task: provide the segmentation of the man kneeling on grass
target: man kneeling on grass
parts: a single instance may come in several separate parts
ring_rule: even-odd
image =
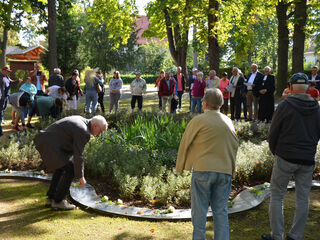
[[[74,177],[79,178],[80,184],[80,188],[84,187],[86,183],[84,176],[84,170],[83,151],[85,146],[90,139],[90,134],[94,136],[98,135],[107,129],[108,125],[104,117],[99,115],[90,119],[86,119],[80,116],[72,116],[64,118],[54,123],[36,135],[34,141],[36,148],[39,152],[46,168],[50,171],[54,171],[52,178],[50,187],[47,194],[48,198],[46,203],[46,207],[52,207],[53,209],[66,210],[73,210],[76,205],[69,204],[66,200],[66,196],[68,195],[70,186]]]

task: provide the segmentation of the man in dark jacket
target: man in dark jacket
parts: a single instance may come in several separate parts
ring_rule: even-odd
[[[171,112],[171,101],[175,94],[175,80],[171,77],[169,72],[166,72],[164,78],[160,80],[159,91],[159,93],[162,99],[162,109],[165,113],[166,111],[167,101],[169,104],[169,111],[167,112]]]
[[[313,66],[312,68],[312,72],[310,76],[309,74],[309,80],[312,81],[316,82],[316,86],[317,90],[320,90],[320,75],[318,73],[318,66]]]
[[[271,151],[275,156],[275,160],[272,173],[271,182],[271,194],[269,210],[269,214],[271,233],[262,235],[262,239],[267,240],[283,240],[284,231],[283,198],[287,190],[288,183],[292,176],[295,178],[296,206],[295,214],[292,226],[287,236],[287,240],[298,240],[302,239],[305,225],[308,215],[309,205],[309,195],[315,163],[315,155],[320,135],[320,109],[317,101],[310,97],[306,92],[308,88],[308,77],[303,73],[297,73],[292,76],[290,81],[291,85],[290,88],[292,95],[283,100],[278,106],[273,118],[268,137],[269,147]]]
[[[245,84],[247,87],[247,91],[246,95],[247,101],[247,109],[249,113],[249,117],[248,120],[258,120],[258,109],[259,95],[260,97],[259,91],[261,88],[262,83],[263,79],[263,75],[262,73],[258,71],[258,67],[256,64],[252,64],[251,67],[252,71],[253,72],[249,73],[248,78]],[[253,115],[252,107],[252,103],[254,106],[254,113]]]
[[[197,68],[193,68],[192,70],[192,74],[189,75],[188,84],[189,90],[189,94],[190,104],[189,109],[191,112],[191,104],[192,100],[191,102],[192,96],[192,90],[195,79],[196,81],[198,70]]]
[[[54,86],[54,85],[62,87],[64,87],[65,83],[64,84],[64,80],[61,74],[61,70],[59,68],[55,68],[54,71],[54,72],[49,78],[48,83],[48,87]]]
[[[80,187],[84,187],[86,183],[84,176],[84,168],[83,151],[85,146],[90,139],[90,134],[96,136],[107,129],[107,123],[104,117],[98,115],[90,119],[86,119],[80,116],[72,116],[64,118],[54,123],[41,132],[35,137],[34,141],[36,148],[39,152],[43,161],[45,167],[50,171],[54,172],[49,190],[47,194],[48,198],[46,204],[47,207],[52,207],[53,209],[70,210],[75,209],[74,205],[68,203],[65,199],[69,191],[70,186],[74,177],[78,178],[80,182]]]

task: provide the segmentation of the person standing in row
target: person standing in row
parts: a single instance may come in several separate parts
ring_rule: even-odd
[[[229,91],[226,89],[229,84],[229,79],[227,77],[227,73],[225,72],[223,73],[222,74],[222,78],[220,80],[220,86],[219,88],[223,94],[224,102],[220,110],[220,111],[226,115],[228,115],[228,109],[229,95]]]
[[[260,96],[259,99],[259,106],[258,117],[259,121],[267,121],[267,123],[271,121],[273,115],[274,109],[274,99],[275,83],[275,79],[274,75],[271,74],[271,68],[267,65],[264,70],[265,75],[264,75],[260,90],[259,91]]]
[[[207,88],[219,88],[220,86],[220,80],[216,75],[216,71],[214,70],[210,70],[209,75],[207,79]]]
[[[118,111],[119,107],[119,102],[121,95],[121,91],[123,83],[123,82],[120,76],[120,72],[119,71],[115,71],[113,77],[114,78],[111,78],[109,83],[110,93],[110,106],[109,111],[111,114],[114,106],[115,111],[115,115]]]
[[[44,83],[48,81],[44,73],[44,72],[41,71],[41,68],[39,63],[36,63],[34,66],[34,70],[32,71],[30,71],[30,76],[32,84],[34,84],[37,88],[37,95],[43,96],[45,91],[45,87]]]
[[[166,112],[166,108],[168,102],[169,104],[169,114],[171,111],[171,101],[175,94],[175,81],[173,77],[170,77],[170,73],[166,71],[165,76],[160,82],[159,90],[162,100],[162,111],[165,112]]]
[[[249,113],[249,117],[248,119],[249,121],[254,120],[258,120],[258,112],[259,94],[260,96],[259,91],[261,88],[262,81],[263,79],[263,75],[262,73],[258,71],[258,67],[256,64],[252,64],[251,67],[252,71],[253,72],[249,73],[248,78],[246,82],[247,90],[246,96],[247,100],[247,108]],[[254,113],[252,109],[252,108],[252,104],[254,108]]]
[[[197,68],[193,68],[192,71],[192,75],[189,75],[188,83],[189,89],[189,94],[190,104],[189,109],[191,113],[192,103],[192,91],[194,83],[194,82],[197,78],[198,69]]]
[[[160,71],[160,76],[156,79],[155,86],[157,88],[159,101],[159,108],[161,111],[162,107],[162,98],[159,91],[160,83],[161,79],[163,79],[165,75],[165,71],[163,70]]]
[[[67,80],[65,84],[65,87],[68,93],[67,103],[66,108],[65,108],[67,112],[72,111],[73,115],[77,109],[77,93],[79,92],[80,88],[79,88],[77,80],[78,74],[76,71],[73,71],[72,76],[68,79]]]
[[[177,73],[174,77],[177,82],[177,87],[178,105],[178,112],[181,112],[182,102],[182,97],[185,90],[185,78],[182,72],[182,68],[180,66],[178,67],[177,68]]]
[[[131,94],[132,94],[131,105],[132,112],[134,111],[135,105],[138,100],[138,107],[140,114],[142,110],[143,98],[143,94],[147,93],[146,92],[147,87],[146,82],[142,77],[141,79],[141,74],[140,72],[136,72],[136,78],[131,82],[130,86]]]
[[[62,87],[64,87],[64,85],[65,85],[63,76],[61,74],[61,70],[58,68],[54,68],[54,72],[49,78],[48,83],[48,87],[54,86],[54,85]]]
[[[93,70],[87,70],[85,73],[85,84],[86,104],[86,112],[87,116],[89,114],[95,115],[98,99],[97,85],[100,84],[102,84],[102,81],[98,78],[95,75],[95,71]],[[91,112],[90,111],[90,105],[91,107]]]
[[[204,91],[206,87],[206,82],[203,78],[203,73],[198,71],[196,80],[194,82],[192,90],[192,99],[191,113],[194,113],[196,105],[197,105],[198,113],[200,114],[202,111],[202,104],[201,102],[204,95]]]
[[[230,78],[229,87],[228,86],[230,93],[230,106],[231,118],[232,120],[237,119],[235,120],[240,120],[241,112],[241,101],[242,93],[244,86],[244,78],[240,75],[238,67],[234,67],[232,71],[232,77]]]
[[[102,75],[103,74],[99,71],[96,72],[96,77],[99,85],[100,85],[101,88],[101,92],[98,92],[98,102],[100,106],[101,110],[103,113],[103,114],[105,113],[104,102],[104,93],[105,95],[104,80]]]
[[[316,87],[319,92],[320,90],[320,75],[318,73],[318,66],[313,66],[312,68],[312,72],[310,76],[309,75],[309,80],[315,82],[316,82]]]

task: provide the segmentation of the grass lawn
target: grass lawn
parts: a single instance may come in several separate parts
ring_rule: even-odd
[[[67,212],[55,211],[43,207],[45,200],[45,195],[49,183],[26,180],[0,179],[0,240],[7,239],[13,240],[16,239],[75,239],[79,240],[83,239],[88,240],[111,239],[115,240],[126,239],[191,239],[192,235],[192,226],[191,221],[179,221],[173,222],[165,221],[161,222],[129,219],[124,217],[110,216],[102,216],[85,209],[79,209]],[[231,215],[229,219],[230,221],[230,239],[235,240],[256,240],[260,239],[260,235],[269,231],[269,225],[267,212],[268,208],[268,201],[251,211]],[[320,238],[319,226],[320,222],[320,190],[313,190],[311,194],[311,199],[310,212],[305,233],[304,239],[316,240]],[[286,229],[290,227],[294,212],[294,192],[290,192],[286,195],[285,202],[285,209]],[[213,239],[213,225],[211,221],[207,222],[207,239]]]

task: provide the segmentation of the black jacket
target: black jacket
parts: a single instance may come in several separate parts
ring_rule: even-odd
[[[252,90],[253,91],[253,95],[257,97],[260,96],[259,91],[261,88],[262,83],[263,79],[263,74],[260,72],[258,70],[255,78],[253,82],[254,86]],[[252,74],[252,71],[251,74],[250,72],[246,81],[247,82],[248,82]]]
[[[59,74],[52,74],[49,78],[48,82],[48,86],[50,87],[54,85],[61,86],[59,87],[64,87],[65,84],[64,81],[63,77]]]
[[[313,99],[307,94],[297,94],[289,97],[280,102],[273,117],[268,136],[269,147],[272,153],[286,160],[286,161],[303,165],[313,165],[315,162],[315,155],[320,135],[320,109],[317,101]]]
[[[269,74],[264,82],[263,80],[259,90],[264,89],[265,89],[268,91],[263,95],[268,96],[272,96],[274,95],[275,87],[275,76],[270,74],[270,76]]]

